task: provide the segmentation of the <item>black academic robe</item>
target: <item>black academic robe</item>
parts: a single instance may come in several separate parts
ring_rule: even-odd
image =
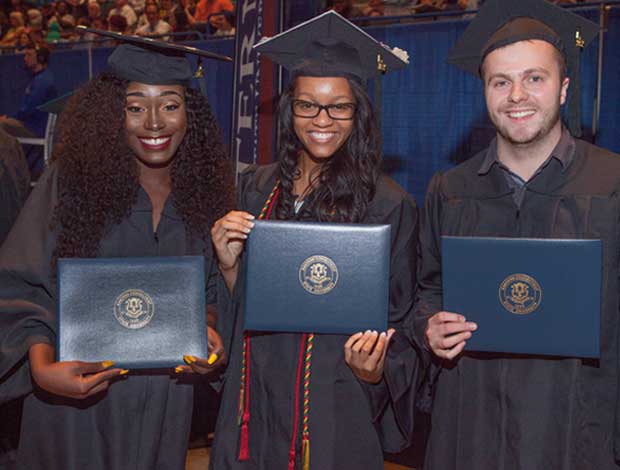
[[[21,208],[25,201],[30,189],[30,175],[27,162],[18,140],[5,132],[0,127],[0,246],[10,230],[18,215]]]
[[[485,156],[483,152],[446,173],[435,175],[430,184],[421,218],[420,246],[421,258],[415,331],[418,338],[422,338],[428,317],[442,309],[440,236],[444,235],[461,236],[598,239],[603,241],[603,284],[601,316],[601,360],[472,353],[467,351],[453,363],[435,364],[435,398],[432,410],[432,426],[424,470],[605,470],[618,468],[614,462],[614,446],[618,457],[617,435],[614,431],[617,402],[618,353],[620,197],[620,157],[577,139],[574,160],[564,169],[558,160],[552,159],[527,186],[521,206],[517,207],[502,169],[495,163],[487,174],[478,174]]]
[[[39,389],[33,390],[26,353],[30,345],[38,342],[55,343],[55,286],[51,275],[50,261],[55,242],[55,233],[49,231],[49,223],[58,199],[57,174],[53,168],[38,183],[0,252],[0,402],[26,394],[16,468],[22,470],[184,470],[192,414],[193,386],[186,378],[176,377],[173,371],[157,374],[132,374],[112,384],[104,396],[75,401],[50,396]],[[205,243],[188,241],[183,222],[170,201],[166,202],[156,234],[153,234],[151,204],[146,193],[141,189],[128,217],[108,231],[101,242],[99,257],[202,255]],[[207,302],[214,303],[218,275],[217,266],[208,255],[206,256]]]
[[[344,360],[343,345],[349,337],[340,335],[315,335],[311,370],[309,424],[310,446],[310,470],[383,469],[382,443],[386,450],[397,451],[408,443],[413,425],[413,399],[419,376],[416,350],[399,331],[389,349],[384,381],[376,385],[369,385],[357,380]],[[211,468],[216,470],[237,469],[287,469],[293,430],[296,371],[302,334],[254,334],[251,339],[249,449],[250,460],[238,461],[240,430],[237,418],[239,398],[244,317],[241,301],[244,275],[240,272],[235,289],[236,306],[227,316],[220,315],[218,329],[224,335],[228,350],[229,362],[211,456]],[[414,299],[416,264],[417,211],[413,199],[388,177],[380,177],[376,194],[363,221],[370,224],[390,224],[392,228],[389,324],[399,330],[409,321]],[[277,165],[248,170],[240,180],[241,209],[258,216],[276,182]],[[297,430],[295,468],[301,469],[301,425]]]

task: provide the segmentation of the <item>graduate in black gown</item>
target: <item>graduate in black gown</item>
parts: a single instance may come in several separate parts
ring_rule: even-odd
[[[55,267],[60,257],[123,257],[205,255],[207,303],[215,303],[219,274],[212,252],[208,228],[234,203],[232,179],[216,122],[204,97],[188,86],[194,72],[184,55],[151,41],[146,47],[134,40],[119,46],[109,58],[110,71],[90,81],[70,99],[61,116],[58,141],[51,166],[41,178],[0,252],[0,400],[25,396],[21,428],[15,468],[55,470],[180,470],[184,468],[192,413],[193,395],[192,372],[204,373],[218,367],[223,360],[221,339],[212,327],[207,330],[213,356],[209,358],[185,357],[187,364],[169,371],[135,373],[113,367],[111,363],[55,362],[56,312]]]
[[[374,112],[364,88],[364,80],[387,68],[404,66],[406,62],[332,11],[257,46],[257,50],[292,70],[292,81],[282,96],[278,110],[281,125],[279,163],[247,169],[240,178],[240,207],[216,222],[211,234],[224,278],[235,292],[236,308],[220,318],[219,326],[230,356],[211,456],[212,469],[293,469],[316,470],[383,469],[383,450],[398,451],[409,443],[413,422],[413,400],[419,377],[417,349],[401,333],[409,321],[415,295],[417,215],[414,199],[381,171],[381,146]],[[391,224],[389,327],[388,332],[361,332],[352,336],[284,333],[251,334],[244,331],[242,253],[245,239],[252,228],[252,220],[260,216],[267,219]],[[302,381],[298,370],[311,371]],[[295,315],[295,306],[291,304],[291,315]]]
[[[417,335],[435,355],[433,376],[436,381],[429,442],[424,470],[539,470],[617,469],[620,455],[618,428],[618,342],[619,312],[620,157],[574,137],[579,131],[579,85],[577,81],[580,49],[596,36],[599,26],[542,0],[487,0],[453,51],[449,60],[483,79],[488,113],[497,130],[496,137],[488,148],[454,169],[435,175],[430,183],[421,220],[420,243],[419,301],[416,311]],[[601,239],[603,246],[601,311],[582,312],[585,316],[600,316],[600,360],[577,358],[471,352],[466,342],[486,326],[468,321],[462,312],[442,312],[441,236],[468,236],[560,239]],[[568,102],[568,129],[560,120],[560,105]],[[561,324],[553,334],[562,335]]]

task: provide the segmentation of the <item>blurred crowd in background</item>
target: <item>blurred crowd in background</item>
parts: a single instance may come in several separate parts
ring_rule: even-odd
[[[63,0],[48,2],[41,0],[36,3],[30,3],[26,0],[1,0],[0,5],[0,53],[12,53],[26,49],[33,44],[63,44],[97,40],[92,33],[81,34],[75,27],[82,26],[175,41],[183,41],[202,38],[206,36],[231,36],[235,34],[235,2],[231,0]],[[424,20],[433,20],[431,13],[469,11],[477,9],[485,0],[322,0],[319,9],[333,9],[348,18],[409,16],[424,15]],[[586,0],[554,0],[554,3],[585,3]],[[109,42],[100,40],[99,44],[110,46]]]

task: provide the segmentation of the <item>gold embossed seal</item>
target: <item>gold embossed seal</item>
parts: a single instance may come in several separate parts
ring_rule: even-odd
[[[528,314],[533,312],[540,306],[542,299],[542,290],[538,282],[531,276],[524,274],[512,274],[505,279],[501,284],[499,290],[499,300],[503,307],[508,311],[515,314]]]
[[[130,329],[139,329],[144,327],[153,319],[155,308],[152,298],[145,292],[137,289],[131,289],[123,292],[116,299],[114,305],[114,315],[118,322],[124,327]]]
[[[299,280],[303,288],[310,293],[316,295],[323,295],[328,293],[333,290],[337,283],[339,274],[336,264],[328,257],[321,255],[315,255],[306,259],[301,265],[299,271]]]

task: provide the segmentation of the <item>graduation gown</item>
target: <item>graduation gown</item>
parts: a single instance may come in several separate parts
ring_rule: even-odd
[[[435,175],[430,183],[422,216],[420,238],[421,261],[416,318],[416,335],[422,339],[428,318],[442,308],[440,236],[445,235],[460,236],[601,239],[603,244],[603,279],[601,318],[601,361],[569,358],[484,354],[465,351],[456,361],[435,364],[435,398],[432,411],[432,428],[426,455],[425,470],[552,470],[617,469],[614,458],[618,458],[618,440],[614,431],[617,402],[619,300],[620,160],[618,156],[577,139],[574,158],[566,168],[553,158],[527,185],[520,208],[516,204],[502,169],[496,163],[486,174],[478,174],[485,157],[485,151],[446,173]]]
[[[176,377],[172,371],[156,375],[136,373],[112,384],[104,396],[82,400],[70,400],[48,394],[39,389],[33,390],[27,358],[28,349],[31,344],[42,342],[54,344],[56,288],[50,274],[50,262],[55,243],[55,233],[48,229],[58,197],[57,173],[53,168],[42,177],[25,206],[0,252],[0,402],[27,394],[25,399],[16,468],[32,470],[184,470],[192,414],[193,386],[187,378]],[[152,212],[150,200],[142,188],[128,218],[108,231],[101,242],[99,257],[203,255],[205,243],[188,241],[183,222],[169,199],[166,203],[156,234],[152,228]],[[206,256],[207,304],[215,301],[218,273],[216,264]]]
[[[0,246],[10,230],[18,215],[21,208],[25,201],[30,189],[30,176],[27,163],[20,145],[16,138],[11,136],[0,128]]]
[[[408,444],[413,426],[413,399],[418,381],[417,353],[411,343],[399,332],[388,350],[384,380],[375,386],[358,381],[344,361],[344,345],[348,337],[340,335],[315,335],[312,361],[309,404],[310,470],[383,469],[382,443],[385,449],[396,452]],[[242,303],[243,276],[240,272],[235,289],[235,308],[225,316],[220,314],[218,331],[223,332],[228,349],[229,361],[211,456],[211,468],[216,470],[239,469],[287,469],[294,427],[295,393],[303,393],[295,387],[296,373],[302,335],[285,333],[255,334],[251,336],[250,382],[249,460],[239,461],[240,428],[238,420],[244,316]],[[392,225],[389,324],[399,329],[410,320],[414,297],[416,256],[417,213],[414,200],[388,177],[380,177],[376,195],[370,204],[363,223]],[[241,196],[240,208],[258,216],[276,182],[277,164],[251,169],[241,176],[240,187]],[[295,469],[301,469],[301,424],[295,442]]]

